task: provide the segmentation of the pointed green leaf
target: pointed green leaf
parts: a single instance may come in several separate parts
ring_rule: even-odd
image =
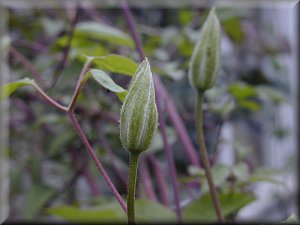
[[[2,100],[8,97],[21,87],[29,85],[36,86],[34,80],[27,78],[25,78],[20,80],[8,83],[2,86],[1,85],[0,96],[0,100]]]
[[[85,223],[90,222],[102,222],[100,223],[107,222],[126,222],[126,215],[119,206],[115,204],[110,204],[108,203],[104,205],[99,207],[95,207],[87,209],[81,209],[77,207],[73,206],[61,206],[48,209],[47,208],[47,213],[51,214],[52,215],[58,216],[68,221]]]
[[[120,30],[104,24],[93,22],[80,22],[82,23],[78,23],[75,29],[74,35],[77,36],[83,36],[89,39],[97,39],[106,41],[111,43],[114,44],[127,46],[131,48],[134,48],[134,43],[131,37],[127,34]]]
[[[108,89],[113,92],[124,92],[125,90],[125,89],[118,85],[103,71],[96,69],[91,69],[90,72],[91,73],[93,78],[100,84],[104,87]]]
[[[111,54],[106,56],[94,57],[94,58],[93,62],[97,65],[99,69],[106,70],[110,72],[123,74],[131,76],[134,74],[138,67],[138,64],[129,58],[128,58],[124,56],[113,54]]]
[[[111,91],[116,93],[120,100],[123,102],[127,94],[127,90],[118,85],[103,71],[96,69],[92,69],[89,71],[93,78],[101,85]]]
[[[193,202],[189,205],[183,210],[184,222],[216,222],[217,220],[215,212],[211,198],[210,193],[206,193],[197,200]],[[234,192],[225,192],[223,193],[219,193],[220,202],[224,216],[227,216],[238,211],[240,209],[246,205],[254,201],[255,197],[248,193]]]
[[[128,92],[126,89],[125,91],[116,93],[116,94],[121,101],[122,102],[124,102],[126,97],[128,93]]]

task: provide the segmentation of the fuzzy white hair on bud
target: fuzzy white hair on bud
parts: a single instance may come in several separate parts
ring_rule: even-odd
[[[139,153],[145,151],[149,146],[152,140],[158,125],[158,116],[156,104],[155,99],[155,92],[153,79],[151,70],[150,65],[147,58],[140,64],[140,65],[134,75],[129,86],[128,94],[125,99],[121,109],[120,124],[120,137],[123,147],[132,153]]]
[[[203,92],[208,89],[209,89],[214,85],[218,68],[219,66],[220,44],[221,30],[219,21],[215,12],[215,7],[213,7],[210,12],[201,30],[200,35],[193,52],[189,67],[189,78],[190,84],[198,90],[198,91]]]

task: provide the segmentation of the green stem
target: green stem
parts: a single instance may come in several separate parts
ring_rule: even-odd
[[[137,153],[131,153],[130,156],[130,161],[128,179],[128,191],[127,200],[128,224],[135,224],[135,197],[136,185],[137,175],[139,156],[141,154]]]
[[[206,178],[209,186],[210,192],[217,217],[219,221],[219,222],[224,223],[224,218],[222,212],[220,203],[214,183],[211,171],[211,169],[208,157],[205,143],[203,133],[203,114],[202,105],[203,97],[203,93],[199,92],[197,93],[196,114],[196,119],[195,117],[198,139],[200,147],[199,152],[200,150],[200,156],[202,160],[204,169],[205,171]]]

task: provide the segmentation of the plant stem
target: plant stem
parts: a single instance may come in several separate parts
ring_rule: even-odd
[[[40,95],[49,103],[53,106],[57,108],[62,111],[67,112],[68,108],[60,104],[47,95],[36,83],[34,86]]]
[[[84,65],[77,81],[75,90],[70,104],[69,105],[68,109],[70,112],[73,111],[77,101],[78,97],[83,86],[86,81],[86,78],[84,81],[84,76],[88,70],[90,65],[92,62],[93,58],[88,58]]]
[[[18,61],[30,72],[31,76],[33,76],[35,80],[39,82],[41,84],[45,83],[44,82],[41,78],[38,72],[32,64],[18,51],[12,46],[10,46],[9,50],[12,55],[13,56],[15,57],[17,61]]]
[[[70,111],[68,114],[76,131],[79,136],[81,140],[85,146],[89,154],[92,158],[97,167],[104,178],[104,179],[113,193],[117,200],[120,204],[124,211],[127,212],[126,204],[116,189],[112,182],[110,178],[104,169],[95,152],[91,146],[88,140],[79,123],[76,118],[74,113]]]
[[[128,224],[135,224],[135,193],[136,189],[137,171],[138,167],[139,153],[131,153],[130,156],[130,162],[128,176],[128,192],[127,199],[128,219]]]
[[[200,149],[199,148],[200,153],[200,157],[202,160],[205,173],[207,181],[209,186],[210,192],[217,217],[219,221],[219,222],[224,223],[224,218],[222,212],[221,207],[214,182],[213,179],[210,165],[208,157],[205,143],[203,133],[203,114],[202,105],[203,97],[203,93],[198,92],[197,94],[196,113],[196,117],[195,119],[198,138]]]

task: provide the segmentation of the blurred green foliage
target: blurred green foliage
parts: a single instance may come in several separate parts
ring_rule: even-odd
[[[33,9],[23,10],[11,9],[9,20],[11,43],[30,63],[39,73],[42,82],[35,81],[43,88],[52,81],[56,66],[62,59],[66,47],[71,44],[65,67],[59,74],[59,79],[55,86],[45,91],[63,104],[68,105],[81,69],[86,59],[85,55],[95,57],[90,75],[105,88],[100,88],[97,83],[88,81],[80,95],[76,111],[81,124],[104,166],[122,195],[126,195],[126,188],[117,172],[126,177],[128,155],[122,148],[119,138],[118,122],[121,103],[117,98],[124,99],[130,77],[137,68],[138,56],[134,50],[135,45],[124,23],[123,15],[119,9],[98,9],[103,20],[95,23],[88,9],[80,9],[79,21],[76,25],[73,37],[69,38],[70,18],[62,9],[41,10]],[[56,216],[74,222],[101,221],[111,221],[122,222],[126,220],[125,215],[114,200],[101,200],[96,204],[82,203],[82,199],[95,199],[89,186],[89,180],[81,168],[87,168],[102,197],[111,195],[98,172],[84,151],[84,147],[76,135],[66,117],[42,102],[35,92],[22,89],[14,93],[19,87],[33,83],[27,77],[33,78],[24,64],[11,53],[10,64],[12,73],[10,80],[15,82],[5,86],[1,99],[11,94],[10,129],[11,182],[11,220],[50,218]],[[257,9],[232,10],[219,8],[217,12],[220,18],[224,37],[230,50],[222,52],[221,61],[220,76],[215,87],[207,93],[204,126],[210,154],[217,154],[215,146],[223,142],[219,140],[217,128],[226,122],[232,123],[239,120],[251,125],[265,126],[252,116],[261,116],[268,110],[272,110],[288,100],[287,84],[277,75],[271,76],[261,67],[259,62],[263,57],[278,75],[283,69],[279,56],[287,52],[281,39],[267,32],[263,37],[251,36],[249,27],[257,31]],[[134,14],[137,22],[137,29],[142,37],[143,47],[154,72],[161,77],[177,108],[196,147],[193,113],[194,107],[193,91],[189,86],[187,78],[188,63],[196,40],[207,13],[205,9],[155,9],[147,11],[136,9]],[[230,166],[214,163],[213,170],[216,184],[220,192],[221,203],[225,216],[233,221],[239,209],[256,200],[250,188],[252,183],[265,181],[282,185],[276,178],[279,172],[269,173],[258,167],[253,171],[247,163],[249,156],[254,154],[252,149],[237,142],[234,147],[237,158],[234,166]],[[169,142],[175,155],[176,166],[183,193],[181,199],[188,199],[191,203],[183,208],[185,221],[215,221],[215,216],[208,192],[203,170],[191,166],[176,131],[167,119],[167,133]],[[175,221],[174,211],[160,203],[148,201],[145,192],[140,191],[137,208],[137,222]],[[161,137],[158,131],[148,154],[153,154],[161,167],[165,169],[166,164]],[[201,183],[200,197],[189,199],[184,191],[192,180]],[[159,188],[152,168],[148,166],[155,192],[159,193]],[[104,146],[100,137],[104,137],[112,150],[111,154]],[[167,183],[167,189],[171,190],[168,173],[162,173]],[[276,127],[277,136],[284,136],[280,127]],[[271,38],[273,45],[266,45]],[[124,93],[117,96],[110,92]],[[273,123],[265,119],[264,123]],[[170,200],[172,195],[168,193]]]

